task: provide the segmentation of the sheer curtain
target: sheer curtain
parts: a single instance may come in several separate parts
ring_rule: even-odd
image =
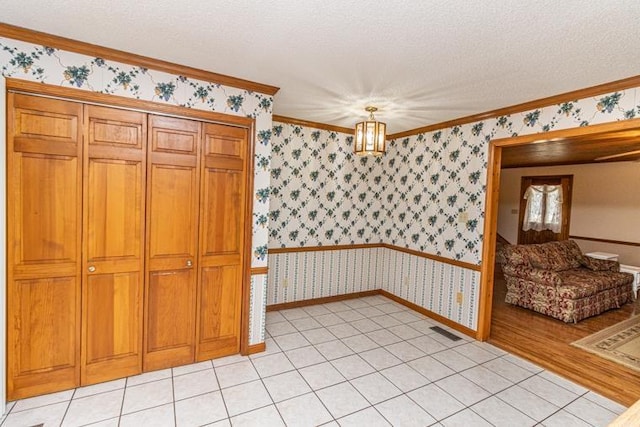
[[[562,226],[562,185],[531,185],[526,191],[524,197],[527,201],[523,224],[523,231],[535,230],[536,231],[550,230],[555,233],[559,233]]]

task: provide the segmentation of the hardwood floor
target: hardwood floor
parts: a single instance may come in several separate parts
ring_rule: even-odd
[[[620,403],[629,406],[640,399],[640,373],[570,345],[570,343],[633,316],[640,314],[640,299],[619,309],[611,310],[600,315],[586,319],[575,324],[568,324],[533,311],[505,303],[506,286],[500,267],[496,265],[491,333],[489,342],[508,351],[518,355],[559,374]]]

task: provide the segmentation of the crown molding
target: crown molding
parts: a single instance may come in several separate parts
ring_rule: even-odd
[[[197,79],[269,95],[274,95],[279,91],[278,87],[255,82],[199,69],[114,49],[20,27],[0,22],[0,36],[55,48],[132,65]]]
[[[322,123],[316,122],[293,118],[277,115],[273,115],[273,121],[283,123],[296,125],[315,128],[325,130],[333,131],[347,134],[352,135],[354,134],[354,129],[326,124]]]
[[[513,114],[561,103],[590,97],[640,86],[640,76],[634,76],[628,78],[577,90],[556,95],[489,111],[418,128],[388,135],[386,139],[396,139],[456,126],[460,125],[484,120],[501,116]]]

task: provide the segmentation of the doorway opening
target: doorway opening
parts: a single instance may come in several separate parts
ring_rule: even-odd
[[[498,335],[502,332],[499,324],[492,325],[493,303],[499,300],[500,286],[494,287],[497,226],[501,171],[503,167],[551,166],[592,163],[608,161],[638,160],[640,152],[640,118],[626,121],[517,137],[494,140],[490,144],[485,219],[480,306],[478,337],[503,346]],[[618,370],[614,367],[604,365],[601,359],[584,352],[574,355],[566,353],[565,348],[549,346],[549,340],[553,339],[565,325],[552,319],[542,327],[546,329],[546,334],[532,334],[534,320],[547,320],[544,316],[522,309],[518,314],[520,318],[530,316],[517,328],[509,325],[516,333],[504,340],[518,343],[509,350],[573,380],[583,384],[623,403],[629,404],[640,396],[640,387],[630,390],[628,384],[638,374],[631,371]],[[603,317],[598,317],[581,322],[572,329],[578,339],[591,328],[605,327],[596,325]],[[615,381],[610,380],[611,376],[616,377]],[[495,325],[495,335],[491,330]],[[539,353],[533,349],[542,349]],[[569,342],[575,340],[570,337]]]

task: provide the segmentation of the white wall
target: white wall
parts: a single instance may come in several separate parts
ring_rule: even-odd
[[[501,176],[498,225],[498,233],[511,243],[517,243],[519,198],[521,177],[533,175],[574,175],[573,181],[572,206],[570,224],[570,235],[621,241],[640,243],[640,162],[617,162],[613,163],[528,168],[502,169]],[[605,243],[582,240],[576,240],[584,252],[599,251],[618,253],[622,264],[640,265],[640,247]]]

